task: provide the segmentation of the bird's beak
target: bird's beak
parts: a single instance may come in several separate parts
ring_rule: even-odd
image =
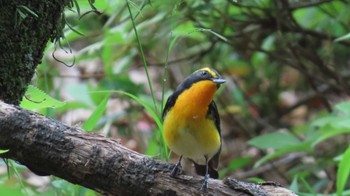
[[[213,78],[212,81],[217,84],[222,84],[226,82],[226,80],[222,78]]]

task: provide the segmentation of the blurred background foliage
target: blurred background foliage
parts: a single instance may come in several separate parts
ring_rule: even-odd
[[[220,177],[233,176],[241,180],[260,181],[275,181],[293,190],[299,195],[350,195],[350,185],[347,181],[350,170],[349,134],[350,130],[349,73],[350,4],[348,0],[203,0],[174,1],[146,0],[114,1],[110,0],[98,0],[92,5],[86,0],[72,0],[72,7],[66,9],[61,24],[65,26],[60,40],[53,43],[48,43],[45,55],[22,102],[21,106],[41,113],[70,125],[82,127],[88,131],[93,131],[118,140],[127,147],[158,159],[167,160],[168,155],[161,133],[161,110],[165,100],[182,80],[193,71],[204,66],[210,66],[218,70],[227,80],[216,97],[221,117],[223,144],[220,168]],[[93,191],[54,177],[39,177],[9,159],[8,169],[3,161],[0,166],[0,195],[99,195]]]

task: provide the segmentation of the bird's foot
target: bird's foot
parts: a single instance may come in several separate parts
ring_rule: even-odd
[[[181,164],[177,163],[172,170],[171,174],[169,175],[172,177],[174,177],[180,174],[182,169],[182,168]]]
[[[202,185],[200,189],[201,192],[205,191],[208,187],[208,183],[209,175],[210,174],[205,175],[203,184]]]

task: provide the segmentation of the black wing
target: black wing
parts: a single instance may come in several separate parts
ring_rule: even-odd
[[[221,137],[221,135],[220,123],[220,119],[217,107],[214,101],[212,101],[209,106],[208,111],[208,117],[213,119],[216,127]],[[221,138],[220,136],[220,140]]]
[[[164,119],[167,113],[175,104],[176,100],[178,96],[179,95],[176,95],[175,93],[173,94],[168,98],[164,108],[163,110],[162,117],[163,122],[164,120]]]

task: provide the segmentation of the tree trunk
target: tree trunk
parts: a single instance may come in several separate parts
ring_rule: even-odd
[[[1,157],[15,160],[40,174],[51,174],[60,177],[73,183],[82,185],[107,195],[198,195],[203,179],[201,176],[192,176],[180,175],[175,178],[170,177],[170,171],[173,165],[162,162],[130,150],[120,145],[117,140],[105,138],[97,134],[84,132],[81,129],[67,126],[59,122],[20,108],[15,106],[6,104],[0,101],[0,149],[9,149],[9,153],[1,154]],[[223,181],[212,179],[209,180],[209,188],[206,192],[202,192],[202,195],[282,195],[293,195],[295,194],[273,183],[257,184],[242,182],[229,178]]]
[[[35,72],[35,69],[41,61],[45,47],[49,39],[53,40],[60,37],[63,26],[61,22],[64,7],[68,5],[69,1],[65,0],[35,1],[29,0],[0,0],[0,99],[7,103],[19,104],[24,93]]]

